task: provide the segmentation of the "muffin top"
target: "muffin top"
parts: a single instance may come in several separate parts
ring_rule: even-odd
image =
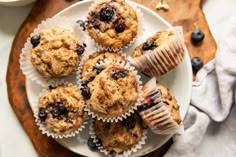
[[[116,153],[121,153],[134,147],[141,139],[143,135],[142,121],[138,115],[131,115],[131,116],[124,120],[120,122],[114,123],[108,123],[97,120],[94,120],[93,125],[94,132],[98,139],[100,139],[103,147],[106,150],[111,154],[115,152]]]
[[[67,85],[60,85],[55,87],[51,87],[43,93],[38,102],[38,116],[40,123],[42,123],[48,131],[58,134],[69,134],[74,131],[78,129],[86,119],[86,113],[84,112],[82,98],[80,91],[75,85],[69,84]]]
[[[98,43],[103,46],[107,47],[118,48],[122,47],[126,45],[137,35],[138,29],[138,20],[136,12],[130,5],[125,2],[125,0],[100,0],[89,13],[88,17],[87,18],[87,30],[90,36]]]
[[[148,38],[145,42],[141,44],[136,47],[133,53],[133,57],[138,57],[142,55],[150,52],[161,45],[166,42],[174,35],[174,31],[170,30],[166,31],[164,31],[155,33],[154,35]]]
[[[64,77],[69,75],[74,71],[75,71],[79,63],[80,56],[83,52],[80,48],[84,46],[80,45],[79,46],[75,33],[72,32],[66,29],[58,27],[55,27],[50,29],[46,29],[40,32],[39,36],[35,36],[31,38],[31,44],[32,42],[33,46],[31,49],[31,61],[33,65],[37,70],[40,74],[41,74],[46,78],[59,78]],[[35,44],[34,38],[37,37],[39,41],[38,42],[40,43]]]
[[[87,83],[82,84],[83,88],[81,88],[83,97],[86,101],[86,104],[89,110],[93,112],[100,117],[107,118],[111,118],[118,117],[127,112],[136,104],[138,97],[138,83],[135,75],[129,69],[125,69],[123,66],[110,64],[97,75]]]
[[[83,80],[87,80],[92,77],[95,77],[101,70],[105,68],[104,66],[98,68],[98,66],[101,62],[102,63],[107,59],[113,62],[121,63],[122,61],[126,62],[125,58],[119,54],[115,52],[96,52],[89,56],[89,57],[84,63],[82,69],[82,78]]]
[[[170,91],[168,88],[160,84],[157,84],[157,88],[161,93],[161,99],[164,104],[165,104],[169,111],[173,120],[175,120],[179,125],[182,121],[181,118],[179,114],[179,106],[175,97]]]

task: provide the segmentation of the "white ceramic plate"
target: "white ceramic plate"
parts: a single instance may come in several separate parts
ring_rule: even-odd
[[[27,5],[34,2],[36,0],[0,0],[0,5],[11,6],[20,6]]]
[[[160,82],[168,87],[171,91],[175,95],[180,106],[180,114],[183,119],[189,106],[191,92],[192,72],[191,70],[190,59],[186,48],[185,57],[183,61],[179,64],[177,68],[159,78]],[[142,11],[144,18],[144,22],[146,30],[137,40],[127,51],[131,50],[138,44],[143,41],[148,37],[158,31],[166,29],[173,27],[162,18],[154,12],[147,8],[134,2],[130,2],[132,6],[136,6]],[[57,140],[58,142],[70,150],[81,155],[95,157],[100,157],[104,156],[102,153],[90,151],[87,145],[87,140],[89,137],[89,125],[87,125],[85,129],[81,132],[80,137],[60,140]],[[57,16],[65,16],[75,21],[79,19],[85,20],[86,16],[88,12],[88,9],[92,2],[91,0],[87,0],[85,1],[79,2],[67,8],[56,15]],[[155,150],[161,146],[169,140],[173,135],[157,135],[150,132],[152,131],[148,131],[148,137],[145,144],[142,149],[137,152],[132,154],[132,156],[140,156],[148,153]],[[34,82],[26,79],[26,89],[29,102],[31,107],[36,105],[37,98],[42,88]],[[143,82],[147,81],[146,77],[142,76]]]

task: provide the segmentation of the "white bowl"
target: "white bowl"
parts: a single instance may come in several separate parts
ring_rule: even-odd
[[[29,4],[35,1],[36,0],[0,0],[0,5],[11,6],[21,6]]]

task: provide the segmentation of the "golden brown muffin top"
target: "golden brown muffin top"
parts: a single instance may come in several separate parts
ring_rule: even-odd
[[[66,29],[58,27],[54,27],[56,28],[46,29],[40,32],[39,37],[40,35],[40,43],[36,47],[32,47],[31,50],[31,61],[33,65],[37,70],[40,74],[41,74],[46,78],[57,78],[64,77],[69,75],[74,71],[75,71],[78,65],[79,65],[79,61],[80,55],[76,52],[76,48],[78,40],[77,39],[75,33],[72,32]]]
[[[90,99],[86,100],[86,104],[89,109],[101,117],[110,118],[121,116],[123,114],[127,112],[136,104],[138,97],[138,83],[136,77],[131,70],[125,68],[119,65],[115,65],[111,64],[108,66],[103,70],[90,82],[87,85],[91,94]]]
[[[98,4],[91,10],[87,18],[87,30],[90,36],[98,43],[103,46],[107,47],[118,48],[122,47],[126,45],[137,35],[138,29],[138,20],[137,15],[134,9],[124,0],[100,0]]]
[[[50,87],[50,89],[46,90],[39,99],[38,103],[38,107],[39,111],[38,115],[40,122],[44,125],[46,129],[57,134],[68,134],[74,131],[80,127],[86,118],[86,114],[85,111],[84,113],[82,95],[81,97],[80,91],[75,85],[70,84],[66,85],[60,85],[56,87]]]
[[[94,121],[93,126],[96,135],[102,142],[103,147],[108,151],[112,153],[113,151],[117,153],[121,153],[132,148],[133,147],[139,142],[142,137],[143,133],[142,124],[140,117],[137,115],[133,115],[129,117],[127,117],[124,121],[115,123],[108,123],[96,120]]]

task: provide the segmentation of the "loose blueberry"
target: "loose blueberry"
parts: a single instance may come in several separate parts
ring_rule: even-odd
[[[204,38],[205,34],[204,33],[201,29],[196,29],[192,31],[191,35],[191,39],[192,43],[196,44],[201,42]]]
[[[142,47],[142,50],[145,50],[143,51],[148,50],[152,50],[156,48],[158,46],[154,45],[154,40],[150,40],[146,42],[145,42]]]
[[[195,73],[200,70],[203,66],[203,60],[199,57],[195,57],[191,59],[191,63],[193,72]]]
[[[77,20],[76,23],[77,23],[81,26],[80,27],[84,28],[83,29],[84,32],[86,28],[85,23],[83,20]]]
[[[133,129],[135,126],[135,122],[136,124],[135,118],[132,116],[130,116],[128,117],[122,121],[122,124],[128,129]]]
[[[120,23],[118,22],[114,24],[115,30],[117,33],[120,33],[124,31],[126,27],[125,23]]]
[[[36,47],[40,42],[40,36],[38,35],[34,35],[35,36],[32,36],[30,41],[32,42],[30,43],[34,46],[32,47]]]
[[[128,74],[129,73],[128,70],[122,70],[124,69],[121,70],[117,69],[119,70],[114,70],[112,74],[112,78],[114,78],[116,80],[120,78],[125,78]]]
[[[90,89],[88,86],[83,84],[82,86],[84,87],[80,88],[82,96],[83,96],[84,100],[86,100],[90,99],[91,96]]]
[[[39,116],[39,118],[42,122],[46,120],[47,116],[46,110],[43,108],[39,108],[38,118]]]
[[[95,142],[93,141],[94,139],[90,137],[87,142],[87,144],[90,150],[94,151],[97,150],[97,147]]]
[[[85,47],[79,44],[76,44],[76,50],[74,50],[78,53],[76,54],[80,54],[79,55],[84,53],[85,49]]]
[[[100,11],[99,13],[100,17],[99,17],[101,21],[110,21],[111,20],[114,13],[113,8],[110,6],[105,6],[107,7],[103,7]]]

